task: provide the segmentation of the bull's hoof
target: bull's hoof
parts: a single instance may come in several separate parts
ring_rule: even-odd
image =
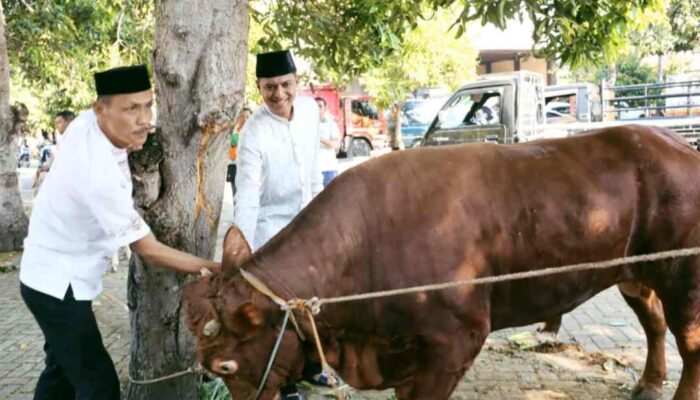
[[[659,400],[662,396],[662,390],[656,390],[649,388],[645,388],[638,382],[632,390],[632,400]]]

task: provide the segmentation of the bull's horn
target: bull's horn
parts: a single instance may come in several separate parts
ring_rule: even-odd
[[[211,337],[217,336],[219,334],[221,326],[219,322],[213,319],[208,321],[205,325],[203,329],[203,332],[204,336]]]
[[[203,266],[200,270],[200,273],[202,277],[207,277],[212,275],[213,273],[208,268],[204,267]]]

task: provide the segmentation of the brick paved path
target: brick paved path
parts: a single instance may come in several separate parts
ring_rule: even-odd
[[[617,399],[628,398],[628,389],[634,382],[634,377],[642,368],[646,351],[643,333],[632,311],[628,308],[615,288],[603,292],[565,317],[558,340],[567,343],[579,343],[586,352],[600,352],[618,356],[629,363],[632,368],[603,371],[600,363],[581,362],[590,355],[544,355],[508,350],[507,337],[519,332],[533,331],[535,326],[506,330],[492,334],[486,347],[453,398],[490,400],[511,399]],[[0,273],[0,389],[0,399],[30,399],[37,378],[42,368],[43,354],[42,347],[43,339],[35,322],[19,297],[17,272]],[[117,367],[120,378],[125,379],[128,363],[129,341],[129,322],[125,302],[127,270],[123,265],[118,272],[105,275],[105,292],[94,302],[95,313],[106,345]],[[666,342],[670,384],[665,388],[664,397],[670,399],[679,377],[681,363],[673,338],[669,335]],[[220,234],[220,238],[232,218],[230,189],[227,185]],[[385,394],[377,395],[362,393],[353,398],[387,398]]]

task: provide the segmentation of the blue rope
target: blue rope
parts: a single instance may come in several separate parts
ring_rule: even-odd
[[[261,381],[254,399],[257,400],[262,392],[275,359],[285,331],[286,327],[291,311],[290,309],[287,309],[284,315],[280,331],[273,349],[265,371]]]

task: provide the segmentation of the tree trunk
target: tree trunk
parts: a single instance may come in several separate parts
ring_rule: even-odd
[[[659,83],[663,82],[664,68],[664,55],[662,54],[658,54],[657,57],[657,83]]]
[[[392,108],[393,118],[394,116],[395,125],[394,129],[390,134],[390,145],[393,150],[401,150],[405,149],[402,136],[401,127],[401,108],[404,102],[397,102]]]
[[[617,73],[617,62],[613,62],[610,67],[610,68],[608,76],[609,86],[614,86],[616,85]]]
[[[145,219],[158,239],[171,246],[207,258],[213,257],[225,183],[227,149],[234,118],[243,101],[247,54],[248,12],[246,0],[161,0],[156,5],[156,34],[154,52],[154,67],[159,133],[152,136],[144,150],[130,157],[134,176],[135,197],[143,210]],[[191,338],[181,317],[180,306],[181,289],[190,277],[150,266],[134,254],[130,262],[128,292],[132,331],[130,373],[135,380],[148,380],[181,371],[196,364]],[[160,383],[128,385],[126,399],[197,399],[195,375],[191,374]]]
[[[17,163],[15,155],[16,148],[14,138],[15,132],[13,119],[9,104],[9,91],[10,85],[9,66],[5,36],[5,23],[2,3],[0,1],[0,251],[7,251],[20,250],[28,229],[28,219],[23,207],[19,189],[19,183],[17,173]]]

